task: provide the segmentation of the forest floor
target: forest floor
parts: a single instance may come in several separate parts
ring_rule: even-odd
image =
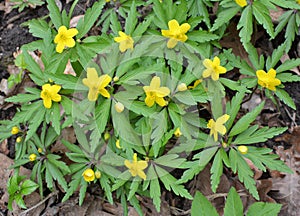
[[[294,174],[286,174],[270,171],[263,173],[253,167],[261,201],[268,202],[275,202],[283,204],[280,214],[286,216],[300,215],[300,130],[300,84],[291,82],[286,84],[285,89],[292,97],[297,107],[297,112],[282,104],[276,107],[271,102],[267,104],[255,123],[264,126],[286,126],[290,129],[282,135],[259,145],[272,148],[288,166],[294,170]],[[61,203],[62,193],[49,192],[42,201],[37,191],[26,197],[25,202],[30,211],[19,210],[14,204],[14,211],[10,213],[7,209],[8,196],[6,187],[7,181],[13,171],[8,168],[13,164],[15,136],[0,143],[0,215],[55,215],[74,215],[78,216],[85,215],[122,215],[122,208],[120,203],[110,204],[102,198],[99,186],[94,184],[89,189],[83,205],[78,206],[78,193],[71,197],[68,201]],[[0,120],[13,118],[19,106],[3,101],[8,97],[24,91],[24,87],[33,84],[29,81],[25,80],[9,89],[7,85],[7,79],[12,74],[18,73],[19,69],[14,64],[14,55],[22,45],[35,40],[28,31],[28,27],[22,27],[22,23],[31,19],[45,16],[48,12],[45,5],[34,8],[27,8],[20,13],[6,1],[1,1],[0,6]],[[215,195],[210,188],[210,174],[208,166],[197,176],[186,184],[186,187],[193,196],[196,190],[200,191],[213,203],[221,215],[224,204],[224,198],[230,186],[234,186],[239,191],[245,208],[255,201],[246,191],[244,187],[228,170],[224,170],[219,187]],[[191,201],[180,198],[165,190],[162,196],[162,208],[160,213],[156,212],[151,200],[144,197],[139,197],[146,215],[190,215]],[[229,36],[220,42],[224,48],[233,48],[233,52],[243,58],[248,58],[239,41],[238,34],[234,26],[229,28]],[[271,53],[274,47],[282,42],[280,38],[275,41],[271,41],[264,36],[256,35],[257,45],[264,54]],[[246,111],[258,105],[263,99],[259,93],[255,93],[249,102],[243,104],[242,110]],[[291,50],[285,58],[300,58],[300,39],[298,35]],[[92,3],[88,1],[80,1],[75,11],[75,15],[84,14],[85,9]],[[30,170],[27,166],[21,172],[29,177]],[[129,215],[137,215],[134,209],[130,208]],[[173,175],[182,175],[180,171],[175,170]],[[294,72],[300,75],[299,68],[295,68]]]

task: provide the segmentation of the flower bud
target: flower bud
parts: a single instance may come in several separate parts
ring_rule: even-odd
[[[106,141],[110,138],[110,134],[107,132],[105,132],[104,137],[105,142]]]
[[[174,134],[177,138],[181,136],[182,134],[180,130],[180,128],[177,128],[174,133]]]
[[[187,89],[187,87],[185,83],[182,83],[178,85],[177,88],[178,91],[186,91]]]
[[[115,145],[116,143],[116,147],[119,149],[121,149],[120,142],[119,138],[118,140],[117,138]]]
[[[34,161],[35,161],[37,157],[36,154],[32,153],[34,154],[30,154],[29,159],[29,160],[33,162]]]
[[[119,77],[117,76],[116,75],[113,79],[114,83],[115,82],[119,81]]]
[[[242,154],[247,154],[248,150],[248,147],[243,145],[242,145],[238,147],[238,151]]]
[[[89,168],[85,170],[82,174],[83,177],[86,182],[89,182],[94,181],[95,177],[95,175],[94,171],[90,168]]]
[[[118,113],[119,113],[123,112],[124,108],[124,105],[122,103],[118,102],[115,104],[115,108]]]
[[[95,177],[98,179],[100,179],[101,175],[101,173],[98,169],[95,173]]]
[[[22,141],[22,137],[20,135],[18,138],[17,136],[16,142],[19,143]]]
[[[11,132],[12,135],[18,134],[19,132],[19,128],[17,126],[13,126],[15,127],[12,127]]]
[[[38,152],[41,153],[43,152],[43,149],[42,148],[38,148]]]

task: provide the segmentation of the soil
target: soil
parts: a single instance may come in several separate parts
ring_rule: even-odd
[[[21,27],[21,24],[31,19],[45,16],[49,13],[44,5],[35,9],[29,8],[20,13],[15,9],[7,14],[3,11],[0,11],[0,80],[9,78],[9,74],[7,69],[9,65],[13,65],[13,54],[22,45],[35,40],[26,27]],[[122,210],[121,204],[117,203],[113,206],[104,201],[98,193],[99,187],[95,185],[90,188],[86,198],[86,201],[82,207],[78,207],[78,195],[75,194],[71,199],[64,203],[60,203],[61,194],[58,195],[50,193],[42,206],[42,208],[39,212],[40,215],[65,215],[58,212],[64,212],[68,215],[81,215],[119,215]],[[293,128],[300,124],[300,83],[288,83],[284,86],[286,90],[294,100],[298,111],[295,111],[281,104],[280,113],[276,118],[276,124],[289,127],[290,131],[289,135],[293,136]],[[191,201],[180,198],[167,191],[163,191],[161,215],[189,215],[189,210],[191,205]],[[189,182],[186,186],[193,195],[196,190],[199,190],[207,196],[212,195],[212,191],[206,186],[210,183],[204,184],[205,179],[210,179],[209,171],[206,169],[193,180]],[[273,139],[267,142],[265,145],[277,151],[279,146],[289,150],[295,145],[296,141],[291,142],[291,137],[287,138],[283,137],[282,139]],[[218,193],[224,193],[228,191],[229,185],[235,182],[237,188],[244,188],[230,175],[232,174],[225,170],[222,179],[226,182],[223,187],[218,189]],[[7,106],[5,104],[0,107],[0,120],[12,118],[16,111],[17,106]],[[152,211],[154,207],[150,200],[145,198],[141,198],[142,205],[147,215],[160,215]],[[76,15],[84,13],[85,8],[89,7],[95,1],[79,1],[79,6],[76,7],[74,13]],[[276,200],[278,202],[283,201],[277,197],[278,193],[270,188],[264,191],[266,199],[262,201]],[[15,137],[7,139],[7,150],[6,155],[13,160],[14,150]],[[219,208],[223,206],[224,198],[220,197],[211,201]],[[291,58],[299,57],[297,50],[298,44],[295,44],[291,52]],[[273,176],[269,173],[264,175],[257,181],[266,180],[272,183],[270,179]],[[1,215],[12,215],[4,207],[0,205]],[[131,216],[137,214],[131,206],[129,210]],[[0,188],[0,198],[4,194],[5,188]],[[36,201],[30,204],[32,206],[41,201],[38,199],[31,199]],[[282,211],[280,215],[286,215],[287,211]],[[181,175],[181,172],[175,172],[174,175]],[[16,211],[13,215],[17,215],[21,211]],[[295,43],[300,41],[299,35]],[[1,96],[5,96],[4,92],[0,92]],[[270,47],[263,47],[261,48],[266,50]],[[37,212],[37,209],[31,212],[32,213]],[[3,164],[4,163],[0,163],[0,168]],[[65,7],[69,8],[70,4]],[[2,150],[0,154],[4,154]]]

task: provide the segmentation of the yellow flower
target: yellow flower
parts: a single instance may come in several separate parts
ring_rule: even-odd
[[[210,136],[214,135],[214,141],[217,141],[218,139],[218,133],[221,133],[219,134],[224,135],[226,132],[227,131],[225,126],[223,125],[230,117],[229,115],[225,114],[223,116],[219,117],[216,121],[216,122],[212,119],[209,120],[207,126],[210,130]]]
[[[185,83],[182,83],[178,85],[177,88],[178,91],[186,91],[187,89],[187,87]]]
[[[169,88],[165,87],[160,87],[160,78],[156,76],[154,77],[153,77],[150,83],[150,86],[144,86],[143,88],[146,94],[145,102],[148,107],[152,107],[153,106],[155,102],[162,107],[167,105],[167,102],[162,98],[170,94],[170,92]]]
[[[29,159],[31,161],[35,161],[37,157],[36,154],[32,153],[34,154],[30,154]]]
[[[61,53],[62,53],[64,48],[66,47],[70,47],[70,48],[75,46],[75,41],[73,38],[74,36],[78,34],[78,30],[76,28],[72,28],[68,30],[65,26],[60,26],[58,30],[58,34],[55,36],[54,43],[58,44],[57,45],[56,48],[56,52]]]
[[[94,181],[95,177],[95,175],[94,171],[90,168],[89,168],[85,170],[82,174],[83,177],[86,182],[89,182]]]
[[[40,96],[43,100],[43,105],[44,103],[45,108],[51,108],[52,104],[52,101],[56,102],[60,102],[61,100],[61,95],[58,94],[61,88],[61,86],[57,85],[44,84],[42,87],[42,90]]]
[[[12,127],[11,132],[12,135],[18,134],[19,132],[19,128],[17,126],[13,126],[15,127]]]
[[[117,32],[119,33],[119,37],[114,37],[114,41],[115,41],[121,44],[119,44],[119,49],[121,52],[125,52],[128,48],[129,49],[133,50],[134,41],[131,36],[125,34],[125,33],[121,31]]]
[[[199,79],[195,81],[193,85],[194,86],[188,86],[188,89],[193,89],[197,87],[202,81],[202,79]]]
[[[119,113],[123,112],[124,108],[124,105],[122,103],[118,102],[115,104],[115,110]]]
[[[174,134],[177,138],[181,136],[182,134],[180,130],[180,128],[177,128],[174,133]]]
[[[146,175],[143,170],[146,168],[147,168],[148,164],[147,161],[142,161],[144,160],[138,161],[137,160],[137,155],[138,154],[134,153],[133,158],[132,164],[129,160],[125,160],[124,162],[125,166],[129,169],[129,171],[133,177],[138,176],[145,180],[146,179]]]
[[[95,177],[98,179],[100,179],[101,175],[101,173],[98,169],[95,173]]]
[[[297,3],[300,4],[300,0],[297,0]]]
[[[186,32],[190,29],[190,25],[188,23],[184,23],[181,25],[177,22],[178,21],[174,19],[168,22],[168,24],[169,30],[161,30],[162,35],[165,37],[170,38],[168,41],[167,46],[169,48],[173,48],[177,45],[178,41],[185,42],[188,38],[186,34]]]
[[[17,137],[16,142],[19,143],[22,141],[22,137]]]
[[[38,152],[41,153],[43,152],[43,149],[42,148],[38,148]]]
[[[117,138],[115,145],[116,143],[116,147],[119,149],[121,149],[120,142],[119,138],[118,140]]]
[[[220,60],[216,55],[213,60],[212,62],[210,59],[206,59],[203,61],[203,65],[207,68],[203,71],[203,77],[206,78],[210,76],[211,76],[214,81],[218,80],[219,78],[219,74],[223,74],[226,73],[226,68],[221,66],[220,65]]]
[[[247,154],[248,150],[248,147],[243,145],[242,145],[238,147],[238,151],[242,154]]]
[[[245,0],[235,0],[236,3],[241,7],[243,7],[247,5],[247,1]]]
[[[109,93],[105,88],[111,81],[111,77],[110,76],[106,74],[99,77],[98,78],[98,74],[95,68],[87,68],[87,78],[84,78],[82,81],[85,86],[89,87],[88,100],[91,101],[96,101],[98,97],[98,94],[100,94],[105,97],[108,98],[110,98],[110,94]]]
[[[274,77],[276,77],[276,69],[275,71],[272,67],[267,73],[263,70],[258,70],[256,71],[256,75],[258,79],[258,84],[261,85],[261,86],[273,91],[276,91],[276,86],[280,85],[281,83],[282,82],[278,79]]]

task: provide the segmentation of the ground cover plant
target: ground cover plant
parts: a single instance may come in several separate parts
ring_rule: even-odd
[[[276,215],[280,210],[281,204],[261,202],[252,166],[265,173],[271,170],[287,173],[294,173],[271,149],[259,144],[287,131],[288,127],[277,127],[259,126],[255,122],[269,100],[278,110],[281,104],[296,111],[296,105],[285,89],[285,82],[300,82],[300,76],[290,71],[300,65],[300,59],[296,58],[280,61],[292,48],[300,26],[300,2],[293,0],[196,0],[182,1],[161,0],[95,1],[76,22],[72,22],[73,12],[79,0],[74,1],[69,9],[61,8],[53,0],[28,2],[36,6],[46,4],[50,16],[30,20],[24,23],[36,40],[21,47],[15,63],[22,71],[9,79],[11,86],[21,81],[23,76],[29,76],[35,86],[25,88],[26,92],[9,97],[5,101],[19,105],[19,110],[11,120],[0,121],[0,141],[13,135],[15,139],[14,175],[8,181],[9,200],[8,207],[12,211],[12,203],[16,202],[21,208],[26,208],[23,198],[37,189],[42,198],[50,191],[58,191],[62,194],[61,201],[65,202],[75,193],[79,193],[79,205],[83,204],[89,187],[97,184],[105,200],[110,203],[118,202],[122,204],[124,216],[128,214],[128,206],[133,206],[138,215],[144,215],[140,202],[140,197],[150,197],[157,212],[161,212],[163,191],[169,191],[176,196],[194,201],[189,212],[193,215],[217,215],[217,212],[201,193],[191,194],[186,188],[187,183],[209,166],[211,189],[216,194],[223,173],[227,172],[244,186],[248,195],[257,200],[248,209],[244,208],[237,189],[233,187],[228,192],[223,215]],[[233,24],[246,55],[246,60],[234,53],[232,48],[224,48],[220,42],[228,34],[228,30]],[[283,39],[271,53],[262,53],[255,42],[255,35],[262,31],[270,41],[279,36],[284,30]],[[256,91],[262,96],[262,102],[245,113],[241,112],[242,105],[251,98]],[[62,138],[62,131],[69,128],[75,131],[76,141],[71,142]],[[19,174],[19,167],[30,164],[32,172],[29,180]],[[271,21],[270,10],[284,10],[277,24]],[[52,146],[59,141],[66,149],[61,152],[52,151]],[[18,1],[17,7],[21,11],[29,5]],[[37,53],[41,61],[37,62],[31,53]],[[66,67],[72,67],[72,73],[66,73]],[[94,35],[93,28],[98,28],[100,33]]]

